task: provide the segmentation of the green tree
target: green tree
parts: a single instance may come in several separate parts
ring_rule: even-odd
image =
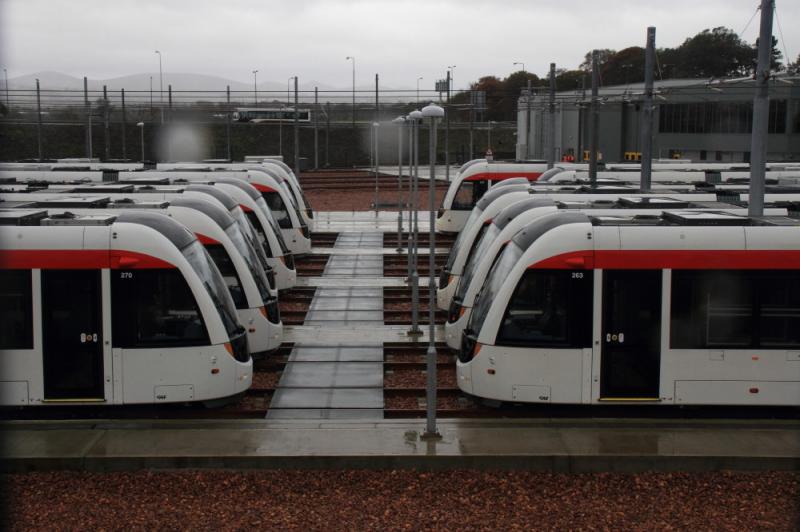
[[[676,72],[677,77],[695,78],[728,77],[745,76],[750,74],[753,69],[753,49],[746,43],[733,31],[724,27],[717,27],[711,30],[707,29],[684,41],[678,49],[679,59],[679,66]]]
[[[614,50],[610,49],[598,49],[598,66],[601,70],[611,57],[618,53]],[[591,72],[592,64],[592,51],[590,51],[585,54],[583,62],[579,65],[578,69],[588,72]]]
[[[631,83],[642,82],[644,79],[644,48],[636,46],[621,50],[610,57],[601,70],[601,83],[604,85],[622,85]]]

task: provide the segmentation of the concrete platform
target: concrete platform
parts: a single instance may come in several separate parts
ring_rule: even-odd
[[[351,324],[347,326],[335,327],[327,327],[319,325],[308,325],[284,326],[284,342],[301,342],[306,346],[312,344],[325,345],[365,343],[404,342],[428,342],[428,326],[422,326],[423,336],[412,337],[407,334],[410,325],[387,325]],[[445,342],[445,333],[443,325],[436,325],[434,331],[436,342]]]
[[[680,471],[737,470],[800,470],[800,423],[792,421],[576,420],[441,420],[438,427],[442,440],[421,440],[424,421],[342,421],[307,421],[260,420],[246,421],[126,421],[2,422],[3,438],[0,468],[3,472],[62,469],[101,471],[168,468],[369,468],[373,469],[394,468],[442,469],[463,468],[537,470],[560,472],[635,471],[656,470]],[[360,412],[343,409],[332,416],[357,416]]]

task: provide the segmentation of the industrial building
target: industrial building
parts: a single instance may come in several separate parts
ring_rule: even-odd
[[[698,161],[749,162],[755,84],[751,77],[725,80],[689,79],[673,79],[654,82],[653,155],[659,158],[682,158]],[[557,92],[552,107],[547,89],[535,89],[529,97],[525,89],[518,101],[517,159],[546,159],[549,146],[553,146],[555,160],[588,161],[590,138],[591,110],[591,90],[582,90]],[[599,88],[599,129],[598,160],[610,162],[637,160],[640,156],[642,113],[644,83]],[[767,146],[767,161],[800,161],[800,75],[776,76],[770,82],[769,132]],[[552,119],[555,125],[554,132],[550,125]],[[550,143],[551,134],[556,142]]]

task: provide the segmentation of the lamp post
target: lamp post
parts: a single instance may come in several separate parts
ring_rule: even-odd
[[[352,129],[355,130],[355,112],[356,107],[355,100],[355,68],[356,60],[355,56],[347,56],[346,60],[352,60]]]
[[[375,180],[375,191],[374,200],[375,216],[378,216],[379,188],[379,158],[378,149],[379,151],[378,133],[380,124],[377,122],[373,122],[372,125],[374,129],[373,140],[374,138],[374,158]]]
[[[8,81],[7,70],[6,68],[3,69],[5,82],[6,102],[6,106],[7,110],[10,110],[9,89]]]
[[[418,207],[419,203],[418,198],[419,178],[418,155],[418,125],[419,121],[422,117],[422,113],[418,110],[414,110],[408,115],[411,122],[413,142],[413,162],[414,170],[412,182],[412,192],[413,234],[409,251],[411,263],[411,273],[409,281],[411,285],[412,299],[412,325],[408,333],[410,336],[418,336],[422,334],[418,324],[419,316],[419,289],[418,260],[418,238],[419,234],[418,219]]]
[[[139,122],[135,125],[140,129],[140,133],[141,155],[141,159],[143,163],[145,160],[145,154],[144,131],[144,122]]]
[[[258,103],[257,92],[257,76],[258,70],[254,70],[252,71],[254,78],[254,104],[257,108]]]
[[[422,77],[418,77],[416,81],[416,102],[419,103],[419,84],[420,80],[425,79]]]
[[[522,67],[522,72],[525,73],[526,73],[525,65],[524,62],[514,62],[513,64],[514,66],[519,65],[523,66]]]
[[[397,230],[397,246],[396,250],[399,254],[402,250],[402,237],[403,221],[402,223],[403,215],[402,189],[403,167],[402,146],[403,126],[407,119],[403,116],[399,116],[391,122],[397,125],[398,149],[398,207]]]
[[[436,150],[436,121],[444,116],[444,109],[437,105],[431,104],[422,109],[422,117],[430,119],[429,146],[429,257],[429,338],[427,354],[426,413],[426,430],[423,437],[428,438],[440,438],[436,426],[436,370],[437,354],[435,344],[435,315],[436,303],[435,266],[435,191],[436,187],[435,178]]]
[[[160,98],[159,100],[161,105],[160,106],[161,123],[165,122],[164,121],[163,100],[163,79],[162,56],[162,52],[158,50],[155,50],[155,53],[158,54],[159,60],[159,64]]]
[[[453,77],[456,64],[448,66],[447,84],[446,107],[447,109],[445,121],[445,179],[449,184],[450,180],[450,145],[449,141],[450,121],[450,102],[451,86],[453,86]]]

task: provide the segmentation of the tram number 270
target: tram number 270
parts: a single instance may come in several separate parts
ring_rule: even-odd
[[[133,277],[133,272],[120,272],[120,279],[132,279]]]

